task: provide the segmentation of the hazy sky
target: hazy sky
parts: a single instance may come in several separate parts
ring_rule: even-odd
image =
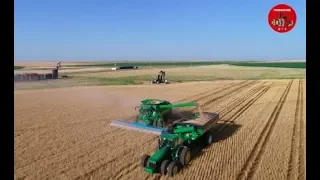
[[[305,59],[306,49],[306,6],[304,0],[288,0],[284,1],[274,0],[259,1],[255,0],[233,0],[227,1],[205,0],[87,0],[15,0],[15,61],[34,61],[66,60],[70,61],[109,60],[224,60],[251,59]],[[278,3],[287,3],[295,9],[297,14],[297,24],[291,32],[284,34],[275,33],[268,25],[267,16],[270,9]]]

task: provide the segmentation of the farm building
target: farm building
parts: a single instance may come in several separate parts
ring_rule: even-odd
[[[41,80],[54,79],[58,79],[58,70],[53,68],[52,73],[43,74],[33,73],[24,73],[22,74],[14,73],[14,82],[25,81],[36,81]]]

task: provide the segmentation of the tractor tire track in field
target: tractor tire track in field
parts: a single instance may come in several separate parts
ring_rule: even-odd
[[[218,89],[217,88],[211,89],[207,91],[203,92],[199,94],[197,94],[193,96],[182,99],[177,101],[178,102],[188,101],[192,101],[196,102],[207,98],[213,95],[214,94],[222,92],[230,88],[232,88],[245,83],[249,81],[247,80],[245,81],[244,81],[237,83],[231,83],[233,84],[223,86]],[[212,92],[213,91],[215,92]]]
[[[228,126],[225,124],[230,123],[234,123],[237,119],[239,117],[248,109],[260,98],[271,88],[271,85],[268,86],[260,89],[253,94],[251,95],[252,99],[245,104],[238,110],[233,114],[232,115],[229,119],[232,119],[229,121],[224,121],[219,128],[215,131],[217,134],[217,136],[215,136],[215,139],[219,139],[221,133],[222,135],[224,131]],[[221,118],[224,117],[230,113],[233,109],[234,108],[230,108],[228,112],[227,113],[222,115]],[[254,97],[253,97],[256,92],[260,92]],[[239,103],[242,104],[246,99]]]
[[[247,92],[242,96],[238,99],[232,102],[232,106],[229,105],[220,110],[218,110],[218,111],[220,115],[220,120],[223,116],[224,117],[235,108],[241,104],[245,101],[247,100],[259,91],[263,89],[265,83],[263,83],[263,84],[252,89]],[[269,87],[272,85],[267,86]]]
[[[233,88],[240,85],[247,83],[249,81],[242,81],[244,82],[236,83],[232,84],[228,86],[225,86],[218,90],[214,89],[212,90],[216,90],[214,92],[210,91],[208,92],[212,92],[211,93],[201,97],[199,97],[198,98],[191,100],[197,102],[205,99],[212,96],[212,95],[217,94],[231,88]]]
[[[302,161],[302,155],[301,151],[303,147],[302,148],[303,136],[303,90],[301,81],[300,79],[299,84],[297,99],[295,114],[295,118],[294,123],[293,132],[291,144],[291,149],[289,162],[288,166],[287,177],[288,180],[295,179],[301,179],[298,177],[293,177],[296,173],[299,177],[301,174],[301,169],[300,169]]]
[[[241,86],[231,90],[231,91],[226,92],[226,93],[212,99],[202,104],[200,104],[201,108],[205,108],[207,107],[216,101],[221,99],[224,98],[231,96],[233,93],[238,92],[242,90],[247,87],[251,87],[253,85],[259,83],[256,81],[252,81],[243,85],[241,85]],[[194,110],[196,109],[195,107]]]
[[[231,96],[233,92],[234,93],[243,90],[244,88],[249,86],[250,88],[253,85],[259,83],[256,81],[252,81],[250,82],[246,81],[235,85],[231,87],[227,87],[218,91],[212,92],[211,94],[207,95],[206,96],[201,98],[200,100],[198,98],[198,101],[212,97],[214,97],[214,98],[207,101],[203,103],[199,104],[199,106],[203,109],[207,107],[218,100],[220,100],[227,97]],[[215,95],[227,90],[229,89],[231,89],[233,90],[228,91],[223,94],[216,97],[215,96]],[[194,108],[192,108],[191,111],[195,112],[198,108],[196,107]],[[240,87],[238,87],[236,86],[240,85]],[[232,88],[237,87],[234,89],[232,89]],[[249,83],[246,83],[247,82]]]
[[[256,170],[259,165],[262,156],[264,152],[266,146],[274,129],[276,123],[283,106],[284,103],[290,90],[293,80],[291,80],[284,91],[284,92],[277,104],[266,124],[260,135],[257,140],[253,148],[244,165],[238,175],[236,179],[249,179],[253,178],[254,175]]]

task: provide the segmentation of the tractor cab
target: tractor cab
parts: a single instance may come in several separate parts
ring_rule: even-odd
[[[180,144],[181,142],[181,141],[178,135],[172,134],[165,132],[164,131],[161,135],[161,137],[159,139],[159,148],[167,146],[168,147],[173,147]]]

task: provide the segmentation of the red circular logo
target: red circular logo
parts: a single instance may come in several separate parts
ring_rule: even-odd
[[[275,31],[281,33],[285,33],[290,31],[295,27],[297,19],[296,13],[294,9],[288,5],[284,4],[278,4],[271,9],[268,15],[268,22],[271,28]]]

